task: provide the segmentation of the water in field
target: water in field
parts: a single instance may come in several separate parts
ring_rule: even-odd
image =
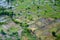
[[[6,2],[6,0],[0,0],[0,6],[2,6],[7,8],[11,6],[11,5]]]
[[[0,0],[0,40],[60,40],[60,0]]]

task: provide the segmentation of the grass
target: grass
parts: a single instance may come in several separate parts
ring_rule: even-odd
[[[12,27],[8,29],[10,33],[16,32],[20,29],[16,27]]]
[[[36,40],[36,36],[31,34],[31,30],[30,30],[26,28],[26,29],[23,30],[21,40],[25,40],[26,39],[31,40]],[[25,37],[25,39],[23,38]]]
[[[28,40],[36,40],[36,36],[31,34],[31,32],[30,32],[31,30],[27,29],[30,26],[28,25],[27,21],[24,20],[29,20],[30,23],[32,21],[38,20],[41,16],[42,18],[54,18],[54,19],[60,19],[60,7],[58,3],[54,5],[54,4],[51,3],[51,4],[49,3],[44,4],[44,0],[41,0],[41,4],[38,5],[38,2],[39,0],[17,0],[17,1],[15,0],[12,4],[13,5],[15,6],[15,9],[13,10],[11,9],[0,8],[0,15],[6,15],[9,16],[13,22],[15,22],[16,24],[19,24],[22,28],[23,29],[23,33],[22,33],[22,40],[25,40],[23,38],[23,36],[26,37]],[[12,26],[8,31],[9,31],[9,33],[13,33],[13,34],[19,30],[19,28],[15,27]],[[57,29],[56,28],[53,28],[50,30],[51,32],[54,31],[55,32]],[[56,40],[59,40],[60,36],[57,37]],[[22,13],[23,14],[18,16],[18,13]],[[0,22],[0,25],[5,24]],[[22,16],[22,18],[19,19],[19,17],[21,17]],[[2,30],[2,27],[0,28],[0,30]],[[6,40],[11,40],[7,38]],[[13,19],[13,15],[15,15]],[[18,6],[15,5],[18,4]],[[15,18],[16,16],[17,18]],[[18,19],[17,21],[16,19]],[[33,1],[34,1],[34,4]],[[24,17],[26,17],[24,18]],[[21,22],[21,21],[23,21]],[[56,0],[57,1],[57,0]],[[29,14],[30,13],[30,14]],[[18,16],[18,17],[17,16]],[[23,18],[23,19],[22,19]],[[12,39],[11,39],[12,40]]]

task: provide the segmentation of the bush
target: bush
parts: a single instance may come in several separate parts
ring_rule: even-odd
[[[1,34],[4,35],[6,35],[6,33],[2,30],[1,29]]]
[[[54,40],[60,40],[60,35],[57,35],[56,39]]]
[[[20,23],[20,26],[23,28],[27,28],[29,25],[26,23]]]

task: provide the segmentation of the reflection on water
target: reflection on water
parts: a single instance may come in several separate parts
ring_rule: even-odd
[[[0,0],[0,6],[2,6],[7,8],[11,6],[11,5],[6,2],[6,0]]]

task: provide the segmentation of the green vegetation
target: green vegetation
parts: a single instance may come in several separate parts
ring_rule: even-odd
[[[5,22],[0,22],[0,25],[5,24],[7,23]]]
[[[29,25],[28,24],[23,22],[24,23],[20,23],[20,26],[23,28],[27,28]]]
[[[20,29],[16,27],[15,27],[12,26],[12,27],[7,30],[11,33],[16,32]]]
[[[27,40],[37,40],[35,35],[33,34],[32,36],[31,32],[33,32],[29,29],[27,28],[23,30],[21,40],[24,40],[23,36],[27,36],[25,37],[29,39]]]
[[[2,34],[2,35],[9,35],[10,36],[10,38],[8,38],[6,37],[5,40],[13,40],[12,37],[16,38],[14,40],[39,40],[37,39],[37,34],[36,33],[35,34],[31,32],[35,29],[33,29],[31,30],[31,29],[28,29],[30,27],[30,23],[32,23],[33,24],[32,28],[35,27],[34,25],[36,25],[37,28],[40,28],[39,23],[38,23],[38,25],[36,23],[32,23],[33,22],[37,21],[38,19],[40,19],[40,18],[46,18],[47,25],[49,23],[47,21],[52,21],[51,19],[48,19],[48,18],[51,18],[55,20],[60,19],[60,0],[48,0],[46,1],[46,0],[6,0],[7,3],[8,3],[8,8],[5,8],[5,7],[0,6],[0,17],[5,17],[5,19],[3,19],[2,21],[6,19],[10,18],[10,20],[8,20],[6,22],[0,22],[0,34]],[[56,37],[56,40],[60,40],[60,34],[58,34],[56,35],[57,32],[56,31],[57,31],[57,27],[55,28],[55,27],[52,27],[50,30],[47,31],[50,31],[50,33],[52,33],[52,35],[53,37]],[[4,29],[4,26],[3,25],[5,25],[8,28],[6,30],[7,30],[7,32],[5,32],[5,30],[3,30]],[[18,32],[20,30],[20,28],[22,29],[21,36],[17,34],[20,34]],[[42,22],[42,25],[45,25],[46,24],[45,21],[42,19],[43,22]],[[40,36],[40,33],[38,34],[38,36]],[[12,5],[9,7],[9,5]],[[5,16],[8,16],[7,18]],[[39,20],[40,23],[41,21]],[[15,26],[16,24],[17,26]],[[10,22],[11,19],[11,22]],[[19,26],[19,27],[16,27]],[[12,22],[14,22],[12,23]],[[43,23],[45,23],[43,24]],[[52,25],[53,26],[53,24]],[[60,25],[59,26],[60,27]],[[10,26],[12,26],[10,27]],[[40,31],[40,29],[39,30]],[[14,24],[15,23],[15,24]],[[14,25],[14,26],[13,26]],[[39,27],[38,26],[39,26]],[[49,26],[50,27],[50,26]],[[48,28],[48,27],[47,27]],[[59,28],[60,29],[60,28]],[[46,29],[45,29],[46,30]],[[43,30],[42,30],[43,31]],[[35,31],[34,31],[35,32]],[[48,34],[47,34],[48,35]],[[2,40],[2,39],[1,40]]]
[[[60,33],[58,36],[57,34],[56,40],[60,40]]]
[[[2,30],[1,29],[1,34],[4,35],[6,35],[6,33]]]

